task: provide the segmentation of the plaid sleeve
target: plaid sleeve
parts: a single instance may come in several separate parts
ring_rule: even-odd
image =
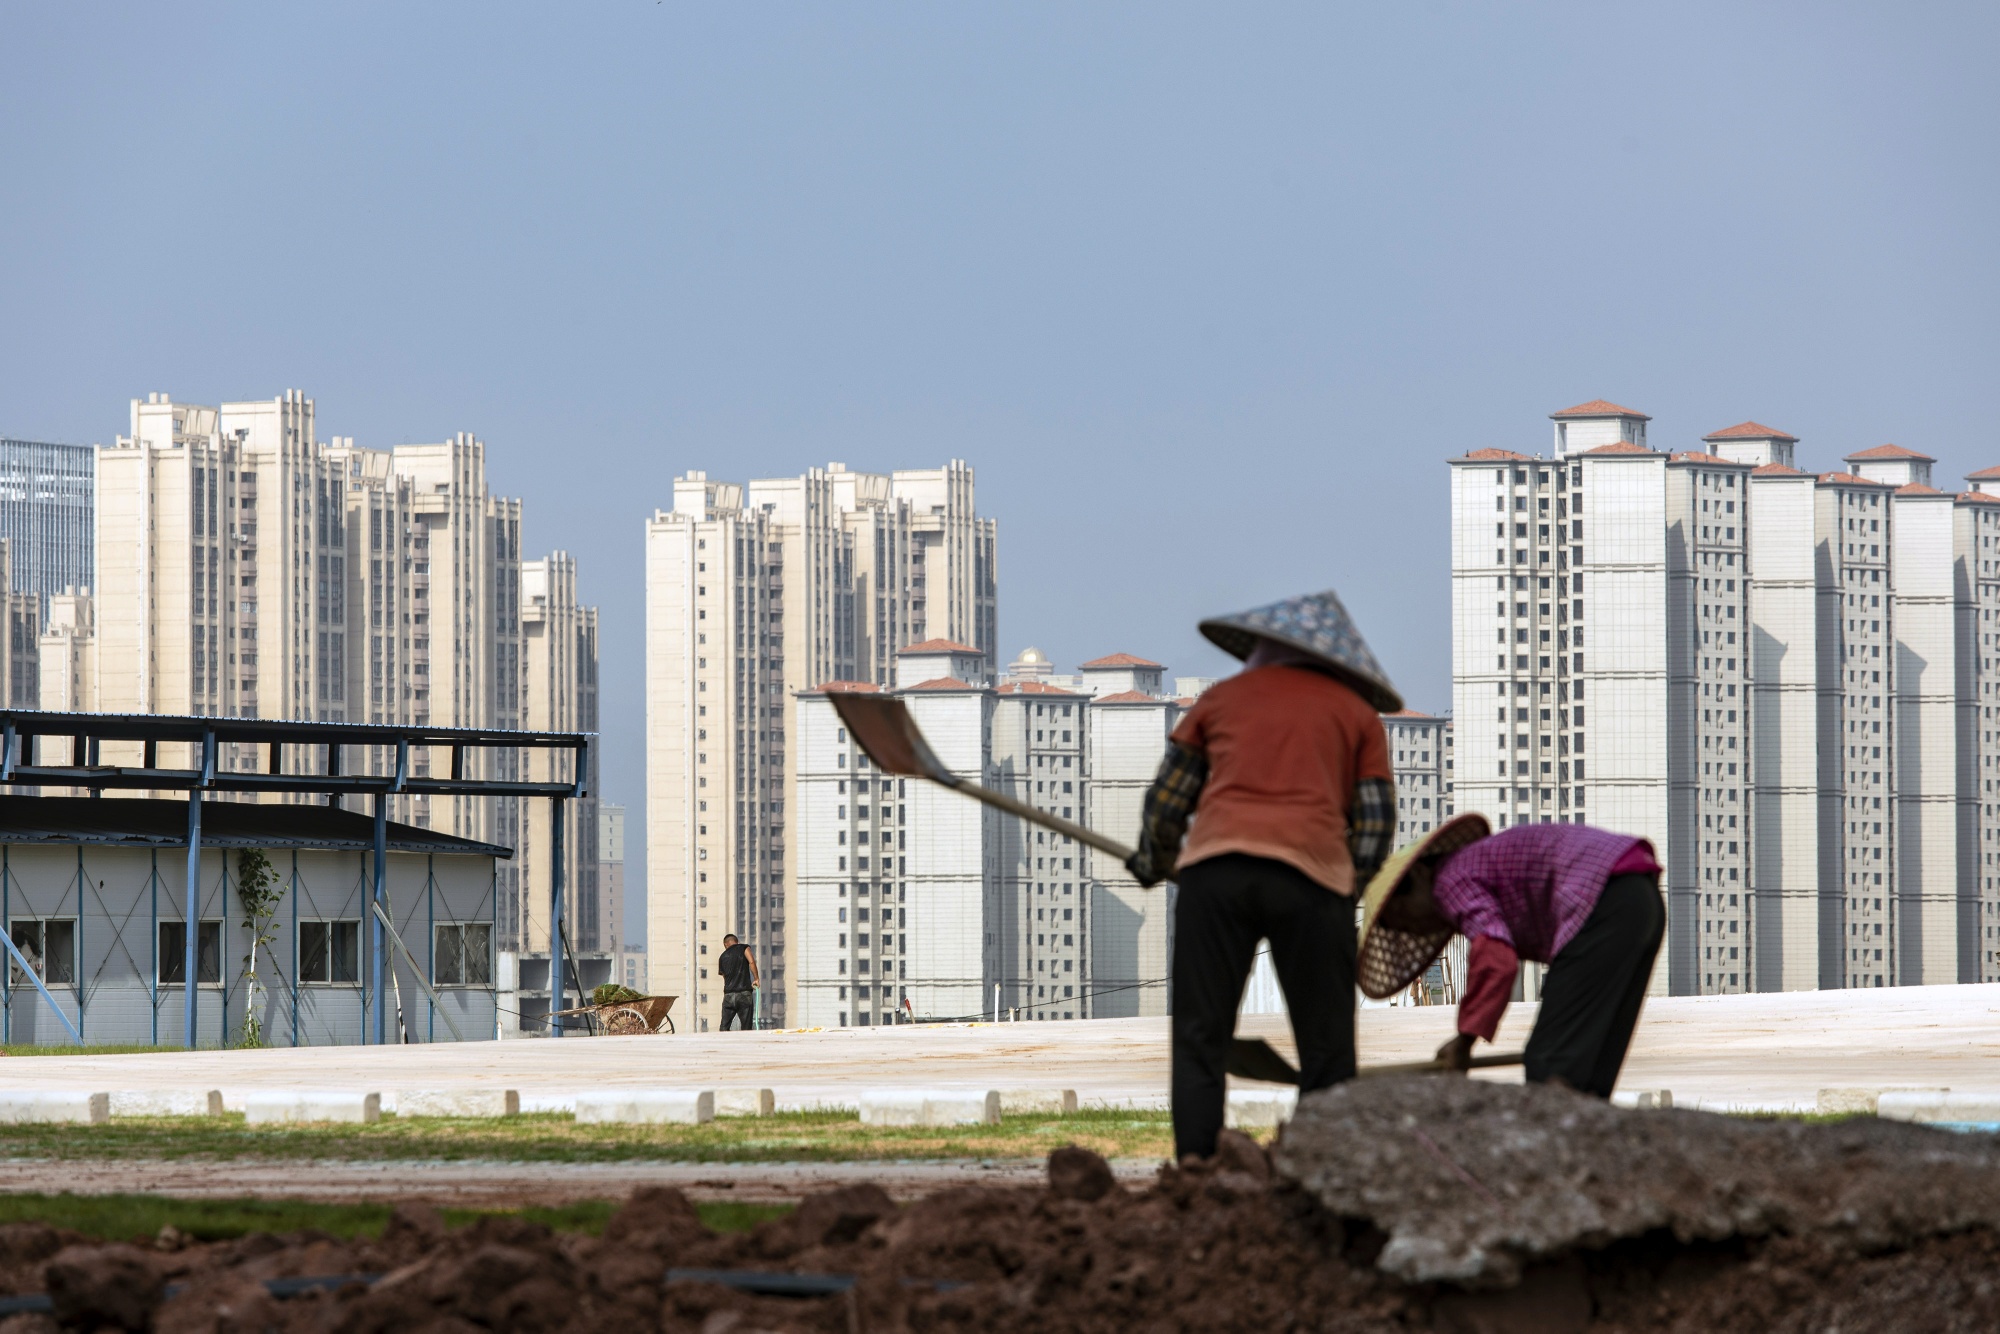
[[[1350,852],[1357,880],[1357,890],[1364,888],[1389,854],[1396,826],[1396,800],[1393,782],[1380,778],[1364,778],[1357,786],[1348,815]]]
[[[1125,865],[1142,885],[1151,886],[1173,875],[1188,821],[1207,777],[1208,765],[1203,752],[1170,740],[1164,759],[1144,799],[1138,851]]]

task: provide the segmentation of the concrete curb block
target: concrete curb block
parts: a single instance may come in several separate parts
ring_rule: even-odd
[[[766,1088],[731,1088],[716,1090],[714,1111],[716,1116],[745,1117],[769,1116],[774,1114],[776,1104],[773,1090]]]
[[[395,1093],[393,1107],[398,1117],[493,1118],[518,1115],[522,1107],[519,1091],[511,1089],[462,1089],[458,1090],[400,1090]]]
[[[1613,1106],[1626,1109],[1649,1110],[1670,1109],[1674,1106],[1672,1090],[1662,1089],[1615,1090],[1611,1100]]]
[[[110,1093],[63,1090],[16,1090],[0,1091],[0,1123],[62,1123],[101,1124],[109,1119]]]
[[[578,1124],[658,1124],[663,1123],[702,1124],[714,1120],[717,1095],[712,1090],[628,1089],[577,1095],[574,1118]]]
[[[1914,1090],[1910,1091],[1884,1091],[1878,1098],[1877,1115],[1884,1119],[1920,1123],[1984,1123],[2000,1121],[2000,1093],[1954,1092],[1947,1090]]]
[[[1298,1098],[1297,1089],[1279,1089],[1267,1090],[1233,1090],[1228,1093],[1225,1108],[1225,1126],[1234,1129],[1271,1129],[1292,1118]]]
[[[900,1090],[865,1091],[860,1097],[858,1111],[860,1121],[865,1124],[888,1126],[938,1126],[998,1123],[1001,1113],[1001,1094],[996,1091]]]
[[[382,1096],[374,1091],[365,1093],[337,1090],[255,1090],[246,1094],[243,1102],[247,1124],[306,1123],[334,1123],[365,1124],[379,1122]]]
[[[1008,1089],[1000,1091],[1001,1115],[1071,1115],[1077,1111],[1079,1105],[1076,1091],[1072,1089]]]
[[[1879,1115],[1879,1100],[1883,1095],[1908,1093],[1939,1094],[1949,1092],[1944,1088],[1925,1088],[1918,1086],[1884,1086],[1880,1087],[1856,1087],[1826,1088],[1818,1090],[1814,1110],[1821,1115],[1858,1114]]]
[[[109,1094],[109,1115],[116,1117],[174,1117],[219,1116],[224,1113],[224,1099],[220,1090],[138,1090],[134,1091],[115,1091]]]

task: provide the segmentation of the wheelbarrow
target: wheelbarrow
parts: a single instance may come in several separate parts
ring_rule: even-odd
[[[605,1035],[633,1035],[664,1032],[670,1034],[676,1031],[669,1013],[678,996],[648,996],[635,999],[592,1005],[552,1012],[551,1019],[576,1015],[587,1016],[595,1033]]]

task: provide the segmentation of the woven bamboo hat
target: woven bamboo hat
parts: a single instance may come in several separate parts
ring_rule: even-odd
[[[1363,923],[1356,970],[1361,991],[1370,998],[1381,999],[1395,994],[1421,975],[1456,933],[1450,927],[1419,936],[1377,922],[1382,905],[1396,892],[1412,865],[1422,857],[1443,858],[1490,835],[1491,828],[1485,816],[1467,812],[1443,823],[1427,835],[1392,854],[1369,883],[1363,898]]]
[[[1398,712],[1405,706],[1335,592],[1330,590],[1289,599],[1238,614],[1207,619],[1198,624],[1202,633],[1220,648],[1240,659],[1248,659],[1260,639],[1269,639],[1313,655],[1332,674],[1343,680],[1380,712]]]

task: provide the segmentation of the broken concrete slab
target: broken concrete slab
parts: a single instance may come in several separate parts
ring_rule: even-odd
[[[1664,1230],[1683,1243],[1808,1232],[1836,1238],[1862,1254],[2000,1222],[2000,1141],[1863,1118],[1827,1124],[1741,1118],[1669,1109],[1637,1115],[1558,1087],[1417,1076],[1354,1081],[1305,1096],[1273,1151],[1275,1166],[1336,1214],[1386,1234],[1376,1267],[1406,1282],[1449,1281],[1473,1287],[1510,1285],[1534,1262]]]

